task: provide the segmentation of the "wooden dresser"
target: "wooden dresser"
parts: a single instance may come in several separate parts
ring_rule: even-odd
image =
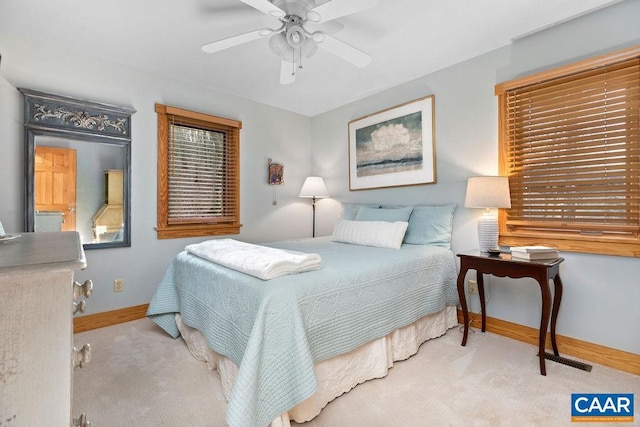
[[[74,283],[74,270],[86,268],[85,255],[77,232],[39,232],[35,233],[24,233],[19,238],[0,243],[0,426],[82,426],[85,422],[84,415],[73,418],[71,413],[72,375],[74,367],[87,363],[90,357],[90,347],[74,348],[73,337],[73,313],[84,310],[85,300],[91,293],[92,284],[89,280],[84,284]]]

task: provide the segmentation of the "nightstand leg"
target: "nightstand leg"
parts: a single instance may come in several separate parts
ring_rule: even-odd
[[[546,376],[545,357],[546,335],[550,317],[551,309],[551,295],[548,276],[546,275],[537,278],[541,289],[542,297],[542,313],[539,334],[539,350],[540,370],[541,374]]]
[[[464,286],[465,277],[468,270],[466,266],[461,265],[461,269],[458,275],[457,282],[457,289],[463,316],[464,328],[463,337],[461,345],[465,346],[467,341],[469,324],[469,315],[466,300]]]
[[[483,273],[477,271],[477,282],[479,294],[480,303],[481,307],[481,316],[482,322],[481,327],[481,331],[484,332],[486,331],[486,305],[484,289]]]
[[[563,292],[563,287],[561,279],[559,274],[556,274],[553,279],[554,283],[554,297],[553,308],[551,318],[551,341],[553,350],[555,356],[559,356],[559,352],[557,347],[556,338],[556,323]]]

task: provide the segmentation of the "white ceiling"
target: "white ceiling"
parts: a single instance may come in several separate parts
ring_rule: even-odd
[[[81,0],[1,0],[0,5],[0,36],[36,39],[142,69],[309,116],[319,114],[508,44],[514,39],[613,3],[618,0],[382,0],[378,7],[327,22],[316,27],[371,55],[374,60],[365,68],[358,68],[321,49],[306,61],[294,84],[284,86],[279,84],[280,60],[270,49],[266,38],[213,54],[202,53],[200,45],[234,35],[266,27],[277,28],[278,19],[266,15],[237,0],[110,0],[106,2]]]

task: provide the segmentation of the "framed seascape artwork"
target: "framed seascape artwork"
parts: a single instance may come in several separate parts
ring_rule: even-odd
[[[436,183],[435,152],[435,97],[431,95],[349,122],[349,176],[350,190],[355,190]]]

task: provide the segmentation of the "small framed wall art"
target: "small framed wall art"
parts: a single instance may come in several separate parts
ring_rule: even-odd
[[[432,95],[354,120],[348,123],[349,139],[349,180],[350,190],[357,190],[436,183],[435,142],[435,97]]]
[[[283,185],[284,183],[283,176],[284,178],[283,168],[284,168],[283,164],[277,163],[272,163],[270,158],[269,160],[268,171],[268,185]]]

